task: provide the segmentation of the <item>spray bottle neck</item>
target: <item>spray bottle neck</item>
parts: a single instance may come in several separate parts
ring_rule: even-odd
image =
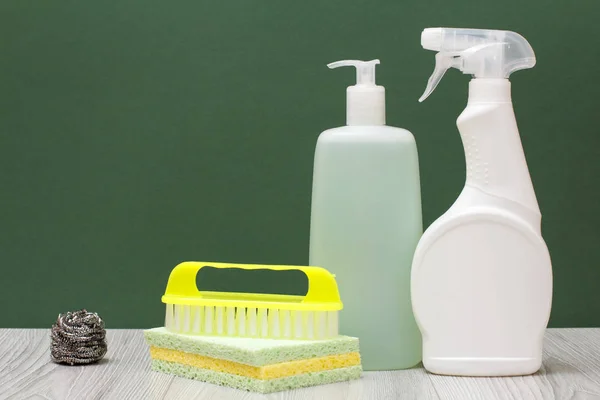
[[[383,86],[365,85],[348,86],[347,93],[347,126],[364,126],[385,125],[386,121],[385,108],[385,90]]]
[[[511,103],[511,84],[509,80],[504,78],[473,78],[469,84],[469,93],[468,104],[485,103]]]

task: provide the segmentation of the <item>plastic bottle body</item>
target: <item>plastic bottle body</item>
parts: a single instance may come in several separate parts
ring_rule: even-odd
[[[335,273],[344,307],[340,314],[340,330],[342,334],[359,337],[363,369],[368,370],[383,370],[409,368],[421,361],[421,336],[413,316],[410,295],[410,269],[414,250],[422,232],[422,223],[417,148],[412,134],[404,129],[382,126],[347,126],[326,131],[321,134],[317,143],[314,168],[310,244],[310,264],[322,266]]]
[[[536,372],[541,367],[543,335],[550,315],[552,296],[552,271],[549,253],[540,231],[540,214],[520,140],[510,98],[510,83],[506,80],[475,80],[471,82],[469,103],[457,122],[465,150],[467,176],[465,188],[453,206],[426,230],[416,250],[412,268],[412,300],[416,319],[423,336],[423,364],[430,372],[452,375],[486,376],[523,375]]]

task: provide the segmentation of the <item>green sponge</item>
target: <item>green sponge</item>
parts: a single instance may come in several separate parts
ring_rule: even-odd
[[[362,371],[359,352],[359,342],[357,338],[345,336],[321,340],[281,340],[257,338],[188,335],[171,332],[162,327],[144,331],[145,338],[150,347],[153,370],[210,383],[256,392],[264,393],[350,380],[360,378]]]
[[[222,359],[252,366],[262,366],[291,361],[334,355],[350,353],[359,351],[359,342],[357,338],[345,336],[339,336],[333,339],[317,340],[283,340],[251,338],[206,336],[200,336],[179,334],[168,331],[163,327],[143,331],[146,341],[151,346],[181,351],[186,353],[197,354],[213,358]]]
[[[203,369],[181,364],[156,359],[151,361],[153,370],[170,374],[190,379],[194,379],[222,386],[226,386],[238,389],[262,393],[267,393],[298,388],[358,379],[361,375],[362,369],[360,365],[349,367],[303,374],[274,379],[263,380],[237,375]]]

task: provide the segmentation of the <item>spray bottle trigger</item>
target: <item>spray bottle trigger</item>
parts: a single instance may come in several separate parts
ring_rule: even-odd
[[[419,99],[419,102],[423,102],[435,89],[443,77],[445,73],[449,68],[458,66],[460,63],[460,57],[455,54],[446,54],[439,52],[435,56],[436,61],[435,68],[433,72],[428,81],[428,83],[424,93]]]

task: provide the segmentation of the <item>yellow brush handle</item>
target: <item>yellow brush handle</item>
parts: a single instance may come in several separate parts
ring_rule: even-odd
[[[266,269],[279,271],[288,270],[296,270],[304,272],[308,279],[308,291],[301,303],[337,303],[341,303],[335,276],[323,268],[311,266],[285,266],[246,264],[196,262],[183,262],[175,267],[172,271],[169,278],[165,294],[165,297],[196,298],[201,295],[196,286],[196,277],[199,270],[205,267],[210,267],[223,269],[232,268],[251,270]]]

